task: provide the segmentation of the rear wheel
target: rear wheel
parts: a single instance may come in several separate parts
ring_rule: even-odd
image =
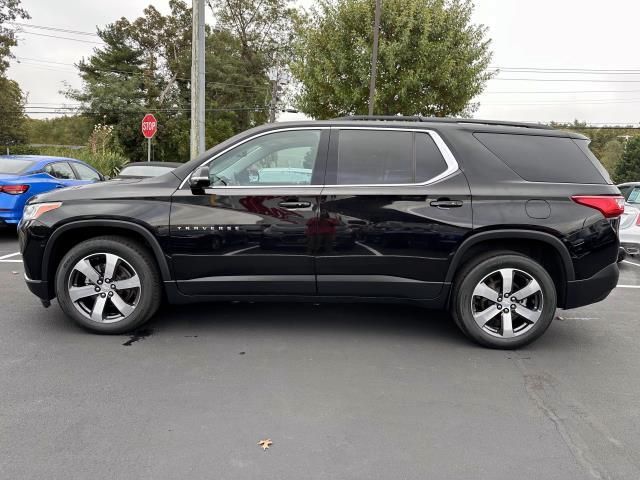
[[[452,313],[456,323],[465,334],[478,343],[491,348],[510,349],[521,347],[533,341],[543,334],[549,326],[554,316],[557,305],[555,286],[547,271],[539,264],[530,258],[513,252],[497,252],[471,262],[465,266],[458,276],[454,286]]]
[[[148,321],[158,308],[161,300],[160,280],[154,260],[145,248],[135,242],[123,237],[98,237],[77,245],[66,254],[59,265],[56,276],[56,289],[58,301],[63,311],[77,323],[86,328],[97,333],[116,334],[127,332]]]

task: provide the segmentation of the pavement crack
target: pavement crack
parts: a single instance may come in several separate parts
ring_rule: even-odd
[[[590,458],[588,447],[580,437],[570,432],[565,422],[550,404],[545,401],[544,393],[544,389],[550,386],[548,379],[541,375],[525,374],[524,377],[526,390],[528,395],[545,416],[553,423],[557,431],[575,459],[590,475],[594,479],[608,479],[610,478],[594,460]]]
[[[589,478],[607,480],[621,478],[640,478],[640,470],[630,455],[624,444],[613,436],[604,425],[583,406],[571,396],[570,392],[555,378],[548,373],[537,369],[531,365],[532,361],[519,354],[516,358],[516,364],[523,376],[526,393],[536,407],[553,425],[575,460],[588,474]]]

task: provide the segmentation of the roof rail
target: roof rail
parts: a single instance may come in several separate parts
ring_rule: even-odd
[[[499,126],[506,126],[526,128],[532,128],[550,130],[554,130],[554,128],[547,125],[532,123],[503,121],[491,120],[471,119],[444,117],[403,116],[380,115],[376,116],[361,115],[345,116],[334,119],[334,120],[369,121],[392,121],[415,122],[440,123],[473,124]]]

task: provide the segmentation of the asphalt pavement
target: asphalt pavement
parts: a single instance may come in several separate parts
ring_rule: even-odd
[[[623,263],[619,288],[604,302],[578,310],[561,311],[547,333],[530,347],[514,352],[484,350],[464,339],[445,314],[408,306],[378,305],[222,304],[165,307],[153,322],[133,336],[99,336],[86,333],[66,319],[55,303],[47,310],[27,290],[14,233],[0,233],[0,478],[5,479],[372,479],[640,479],[640,260]],[[265,451],[257,443],[271,438],[271,448]]]

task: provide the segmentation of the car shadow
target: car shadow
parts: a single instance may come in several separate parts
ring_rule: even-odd
[[[336,333],[344,334],[391,335],[395,337],[428,338],[434,341],[446,341],[453,344],[466,345],[470,343],[457,328],[447,313],[406,305],[376,304],[338,304],[274,303],[211,303],[207,304],[166,306],[149,325],[160,332],[167,333],[185,330],[191,335],[228,334],[235,332],[263,332],[268,335],[309,336]]]

